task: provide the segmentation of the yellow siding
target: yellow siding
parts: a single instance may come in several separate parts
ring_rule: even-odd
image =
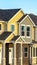
[[[12,34],[8,35],[10,36],[5,40],[5,43],[9,43],[10,41],[14,36],[13,32]]]
[[[15,17],[8,22],[8,26],[7,29],[9,31],[11,31],[11,26],[12,24],[15,25],[15,30],[14,31],[15,35],[18,35],[18,26],[17,22],[24,14],[21,10]]]
[[[6,30],[6,25],[8,25],[4,22],[0,21],[1,27],[0,34],[4,31]]]
[[[0,49],[2,47],[2,43],[0,41]]]

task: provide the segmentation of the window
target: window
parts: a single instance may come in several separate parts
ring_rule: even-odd
[[[33,57],[35,57],[35,48],[33,48]]]
[[[1,23],[0,25],[0,31],[1,29]]]
[[[14,30],[14,25],[11,25],[11,29],[13,33]]]
[[[21,35],[24,36],[25,34],[25,26],[21,26]]]
[[[27,33],[27,34],[25,35],[30,36],[30,28],[31,27],[27,26],[27,31],[26,29]]]
[[[26,48],[28,47],[24,48],[24,56],[27,57],[28,55],[28,48]]]

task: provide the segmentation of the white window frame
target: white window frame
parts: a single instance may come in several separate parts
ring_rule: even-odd
[[[28,47],[24,47],[24,49],[27,48],[27,52],[24,51],[24,54],[27,53],[27,57],[24,56],[24,58],[28,58]]]
[[[30,38],[31,36],[31,26],[30,25],[26,25],[26,38]],[[30,27],[30,36],[27,36],[27,27]]]
[[[20,27],[20,34],[21,36],[25,38],[26,34],[26,26],[23,24],[21,24]],[[24,26],[25,28],[24,34],[25,32],[24,36],[22,36],[21,31],[21,27]]]

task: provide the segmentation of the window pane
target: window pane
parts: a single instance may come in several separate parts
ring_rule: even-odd
[[[11,30],[14,31],[14,25],[11,25]]]
[[[35,48],[33,48],[33,57],[35,57]]]
[[[27,27],[27,36],[30,36],[30,27]]]
[[[22,25],[21,30],[24,30],[24,26],[23,27]]]
[[[1,29],[1,23],[0,25],[0,31]]]
[[[36,49],[36,57],[37,55],[37,47]]]
[[[27,57],[27,53],[25,53],[25,57]]]
[[[30,32],[27,32],[27,36],[30,36]]]
[[[24,31],[23,32],[22,30],[21,35],[24,36]]]
[[[30,27],[27,27],[27,31],[30,31]]]
[[[24,48],[24,52],[27,52],[27,48]]]

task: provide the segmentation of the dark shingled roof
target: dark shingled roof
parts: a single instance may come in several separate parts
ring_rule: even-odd
[[[35,24],[36,26],[37,24],[37,16],[32,14],[29,14],[30,18],[32,19]]]
[[[8,21],[21,9],[7,9],[3,10],[5,9],[0,9],[0,20],[7,21]]]
[[[19,37],[20,36],[15,36],[10,40],[12,41],[16,41]]]
[[[13,32],[3,32],[0,36],[0,40],[4,40]]]
[[[31,16],[30,17],[33,21],[36,26],[37,24],[37,16],[32,14],[26,14],[20,18],[18,22],[20,23],[23,18],[27,15]]]
[[[37,43],[37,41],[33,40],[32,39],[32,43]]]
[[[26,14],[22,16],[18,21],[20,23],[22,20],[27,14]]]

